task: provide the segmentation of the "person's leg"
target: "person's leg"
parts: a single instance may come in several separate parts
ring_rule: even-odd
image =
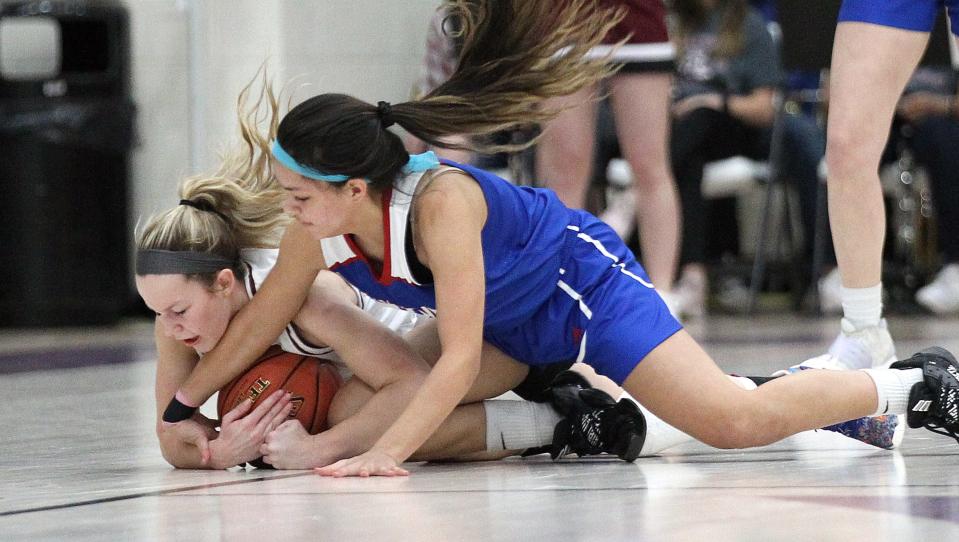
[[[707,109],[697,109],[673,121],[670,142],[670,155],[672,171],[675,177],[681,201],[682,227],[681,261],[683,265],[701,265],[705,262],[706,216],[706,202],[702,195],[703,169],[706,163],[719,154],[716,148],[729,136],[725,129],[727,124],[722,113]]]
[[[895,355],[888,333],[880,324],[882,249],[885,236],[885,216],[881,189],[878,178],[879,160],[887,138],[896,104],[928,41],[928,33],[857,22],[840,22],[836,28],[830,84],[830,110],[827,133],[828,206],[835,250],[843,285],[844,335],[848,340],[859,332],[868,334],[859,338],[860,348],[843,348],[843,336],[830,352],[843,366],[854,368],[885,364]]]
[[[706,248],[709,229],[707,223],[708,215],[706,202],[702,194],[703,169],[706,163],[738,154],[748,154],[752,149],[750,131],[741,124],[722,112],[704,108],[694,110],[674,120],[670,143],[670,157],[681,200],[682,222],[682,241],[681,252],[682,278],[677,290],[681,299],[680,304],[688,315],[695,315],[702,312],[707,288],[707,276],[705,263],[707,259]]]
[[[553,189],[566,206],[573,208],[583,208],[593,159],[596,124],[595,88],[587,88],[569,96],[548,101],[545,107],[552,108],[567,108],[546,125],[536,147],[536,163],[537,179],[543,186]]]
[[[843,22],[838,25],[835,38],[830,85],[830,110],[827,133],[827,159],[829,175],[829,211],[835,246],[844,284],[848,288],[863,288],[878,285],[881,277],[881,251],[885,233],[885,223],[882,196],[877,174],[880,157],[890,128],[895,106],[928,41],[928,34],[863,23]]]
[[[670,292],[675,275],[680,243],[680,226],[681,214],[678,194],[667,156],[669,125],[669,97],[672,75],[662,72],[624,73],[614,76],[610,82],[611,100],[620,147],[633,172],[637,209],[637,220],[644,265],[652,281],[661,292]]]
[[[835,367],[858,368],[882,366],[895,359],[895,348],[882,316],[882,249],[885,236],[885,219],[882,193],[878,177],[879,162],[888,136],[896,104],[928,41],[928,33],[854,21],[855,10],[844,5],[844,11],[836,30],[830,84],[830,111],[827,130],[828,208],[833,243],[842,284],[841,297],[844,316],[841,322],[841,332],[823,358]],[[860,2],[849,2],[858,9],[872,9],[875,5]],[[809,360],[820,366],[822,359]]]
[[[528,431],[523,431],[519,438],[531,440],[520,441],[515,428],[507,428],[507,436],[503,437],[503,445],[499,450],[488,445],[487,425],[489,420],[484,401],[458,406],[431,437],[409,460],[417,461],[453,459],[476,461],[497,459],[517,454],[527,447],[545,445],[551,442],[553,429],[559,418],[558,414],[551,415],[547,404],[535,409],[531,406],[528,412],[519,412],[531,416],[541,415],[536,422],[540,429],[538,436],[527,435]],[[328,417],[331,426],[335,426],[359,410],[373,394],[373,390],[356,378],[352,378],[341,387],[334,399]],[[521,401],[495,401],[507,407],[526,403]],[[519,442],[517,449],[506,449],[507,438],[511,443]],[[519,416],[514,416],[510,421],[516,420]],[[526,420],[520,419],[520,424]]]
[[[890,404],[890,413],[904,413],[911,386],[922,380],[922,371],[883,369],[874,372],[811,370],[773,380],[751,391],[745,390],[728,379],[695,341],[684,331],[679,331],[651,351],[631,372],[625,381],[624,388],[663,420],[709,445],[720,448],[741,448],[770,444],[793,434],[879,413],[879,392],[873,379],[895,379],[892,383],[883,385],[882,398]]]

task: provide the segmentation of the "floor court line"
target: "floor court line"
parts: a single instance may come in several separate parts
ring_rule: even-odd
[[[124,495],[67,503],[0,512],[0,517],[10,516],[72,508],[150,497],[161,496],[170,496],[182,492],[254,483],[270,480],[297,477],[311,475],[310,471],[270,476],[264,476],[243,480],[234,480],[226,482],[199,485],[180,488],[175,488]]]

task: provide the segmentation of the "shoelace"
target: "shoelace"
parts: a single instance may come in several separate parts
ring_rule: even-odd
[[[949,410],[953,411],[952,417],[953,422],[948,425],[959,426],[959,420],[956,420],[956,416],[955,412],[959,407],[959,390],[953,389],[942,389],[937,402],[937,417],[942,418]],[[924,422],[923,426],[931,432],[945,436],[951,437],[959,444],[959,433],[955,430],[951,429],[944,424],[941,424],[930,418],[929,421]]]

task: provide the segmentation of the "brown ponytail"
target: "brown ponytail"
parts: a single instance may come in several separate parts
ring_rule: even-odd
[[[593,0],[449,0],[439,7],[455,20],[462,46],[458,67],[448,80],[420,99],[391,105],[388,118],[420,139],[433,145],[464,149],[464,145],[450,145],[444,138],[451,135],[483,135],[551,120],[559,111],[542,108],[542,103],[549,98],[571,94],[602,79],[615,71],[606,58],[590,59],[585,56],[622,17],[622,13],[600,9]],[[279,125],[277,136],[284,149],[299,162],[322,172],[369,179],[376,187],[391,184],[408,158],[399,136],[385,129],[382,119],[382,108],[342,94],[324,94],[307,100],[290,111]],[[472,143],[469,148],[476,150],[513,150],[533,143],[518,145],[496,146]]]

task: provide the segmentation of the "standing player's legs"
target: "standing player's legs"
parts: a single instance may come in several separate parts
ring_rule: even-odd
[[[843,286],[842,296],[844,315],[841,334],[830,350],[829,359],[838,366],[857,368],[884,365],[896,356],[892,341],[881,319],[881,283],[882,249],[885,233],[884,207],[878,173],[880,157],[887,138],[896,104],[928,41],[928,33],[848,20],[838,24],[834,44],[830,88],[830,107],[827,135],[828,196],[830,224]]]
[[[596,88],[587,88],[569,96],[549,100],[545,107],[563,109],[561,113],[546,125],[536,147],[536,163],[537,177],[543,185],[554,190],[565,205],[572,208],[583,208],[593,160],[596,126]]]
[[[637,209],[637,220],[644,265],[652,281],[661,292],[670,292],[675,275],[680,244],[680,225],[681,217],[679,197],[669,164],[667,148],[669,129],[669,95],[672,79],[670,74],[665,72],[618,73],[610,82],[612,107],[621,149],[633,172]]]

